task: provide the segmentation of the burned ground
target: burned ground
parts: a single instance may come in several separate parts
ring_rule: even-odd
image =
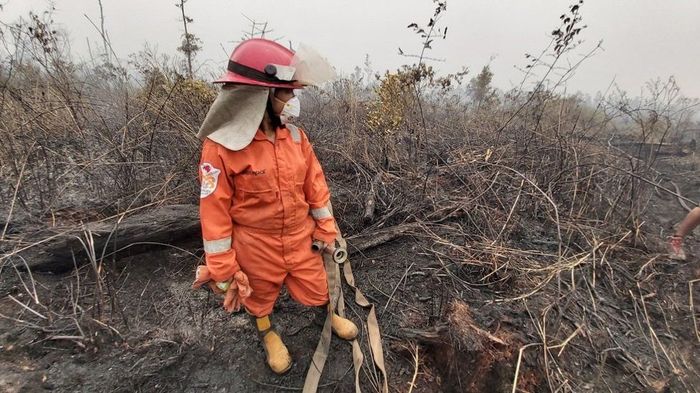
[[[523,80],[517,87],[504,92],[489,85],[493,74],[486,65],[467,87],[461,84],[466,72],[443,76],[423,60],[377,76],[360,71],[301,94],[304,110],[297,123],[307,132],[330,183],[334,213],[348,242],[357,285],[377,309],[391,392],[696,392],[700,390],[698,234],[687,239],[691,258],[686,264],[668,260],[663,240],[685,213],[680,201],[700,201],[697,145],[684,143],[697,102],[683,97],[673,78],[649,82],[639,98],[614,88],[596,99],[566,92],[566,82],[595,50],[572,64],[582,1],[567,10],[540,56],[526,55]],[[296,362],[289,374],[275,377],[267,367],[253,327],[245,313],[227,314],[209,292],[190,289],[196,265],[203,263],[195,212],[184,222],[158,221],[160,210],[175,206],[197,211],[196,166],[202,143],[194,136],[218,92],[210,83],[177,69],[147,50],[131,57],[128,69],[110,62],[77,63],[71,59],[69,46],[52,29],[50,12],[1,27],[2,87],[0,137],[0,390],[11,392],[57,391],[62,392],[276,392],[300,390],[320,333],[316,311],[297,305],[283,291],[273,317]],[[319,391],[348,392],[355,390],[350,344],[334,340]],[[361,324],[360,341],[366,356],[359,373],[362,392],[380,391],[381,379],[367,350],[368,332]],[[368,316],[344,288],[348,315],[359,324]],[[117,224],[129,221],[129,236]]]
[[[689,281],[697,277],[697,262],[679,263],[668,260],[663,254],[661,238],[683,215],[675,197],[660,192],[650,200],[645,247],[633,247],[630,240],[595,257],[580,255],[566,261],[573,266],[550,277],[546,271],[528,276],[503,264],[499,271],[475,263],[475,259],[498,265],[501,258],[515,262],[519,258],[551,258],[553,242],[536,234],[536,221],[525,230],[513,230],[519,249],[493,244],[470,244],[459,236],[460,217],[415,228],[400,237],[351,256],[358,286],[376,306],[383,337],[391,391],[407,391],[415,376],[415,392],[510,392],[516,372],[519,391],[650,391],[661,392],[696,391],[699,382],[698,333],[692,318],[698,314],[699,288],[694,286],[695,311],[689,309]],[[281,378],[268,371],[250,319],[244,313],[226,314],[211,294],[190,289],[194,267],[201,262],[200,240],[193,238],[146,252],[103,261],[100,274],[89,264],[60,276],[23,272],[20,262],[4,263],[2,270],[2,327],[0,361],[3,391],[188,391],[285,391],[299,389],[321,330],[314,311],[297,305],[283,292],[273,316],[296,362],[291,372]],[[342,392],[354,390],[351,346],[335,339],[319,391]],[[350,289],[345,288],[349,315],[358,323],[367,313],[353,304]],[[665,169],[688,175],[698,163],[686,158]],[[685,181],[679,176],[683,196],[699,198],[697,180]],[[361,379],[365,390],[373,391],[374,368],[364,366]],[[690,238],[691,255],[698,253],[697,240]],[[561,376],[565,386],[552,385]],[[367,343],[364,329],[360,341]]]

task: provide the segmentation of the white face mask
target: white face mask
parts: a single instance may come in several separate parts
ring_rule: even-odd
[[[286,102],[282,110],[279,115],[280,119],[281,119],[282,123],[286,124],[290,119],[294,118],[299,117],[300,113],[301,106],[299,98],[295,96]]]

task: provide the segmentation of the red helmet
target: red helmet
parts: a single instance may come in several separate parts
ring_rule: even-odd
[[[230,83],[250,85],[274,88],[284,88],[299,89],[304,87],[302,84],[292,79],[293,69],[289,70],[294,56],[294,52],[273,41],[260,38],[244,40],[236,47],[230,57],[227,68],[227,72],[213,83]]]

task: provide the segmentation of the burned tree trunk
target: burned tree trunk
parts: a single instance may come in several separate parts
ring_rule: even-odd
[[[53,230],[49,232],[44,231],[31,236],[37,241],[23,246],[15,246],[14,250],[7,250],[1,260],[20,256],[24,261],[15,263],[18,267],[27,267],[33,271],[60,274],[87,263],[93,259],[98,262],[103,260],[108,255],[110,259],[151,251],[159,246],[170,245],[186,239],[197,238],[201,235],[198,207],[194,205],[173,205],[162,207],[146,212],[129,216],[120,216],[110,219],[69,228],[65,228],[61,231]],[[403,224],[353,236],[348,238],[350,254],[360,252],[393,240],[418,228],[417,224]]]
[[[367,224],[371,223],[374,219],[376,205],[377,189],[382,177],[382,173],[380,172],[375,175],[372,181],[370,187],[365,203],[365,208],[363,218],[363,223]]]
[[[38,236],[44,239],[24,247],[19,247],[14,251],[7,253],[2,260],[16,255],[21,256],[32,271],[42,272],[61,273],[88,262],[93,258],[99,261],[105,255],[114,255],[121,256],[127,253],[133,254],[151,250],[159,244],[170,244],[187,237],[197,236],[200,230],[198,207],[194,205],[170,205],[140,214],[115,217],[109,220],[95,222],[58,231],[44,232]],[[17,266],[24,266],[23,262]]]

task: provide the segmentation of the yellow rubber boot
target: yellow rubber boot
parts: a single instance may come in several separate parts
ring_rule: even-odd
[[[356,338],[358,334],[358,328],[353,322],[348,319],[341,317],[334,312],[331,319],[332,331],[340,338],[344,340],[352,340]]]
[[[292,363],[291,357],[279,334],[273,329],[268,315],[264,317],[255,319],[255,323],[265,351],[267,362],[272,371],[278,374],[283,374],[290,370]]]

